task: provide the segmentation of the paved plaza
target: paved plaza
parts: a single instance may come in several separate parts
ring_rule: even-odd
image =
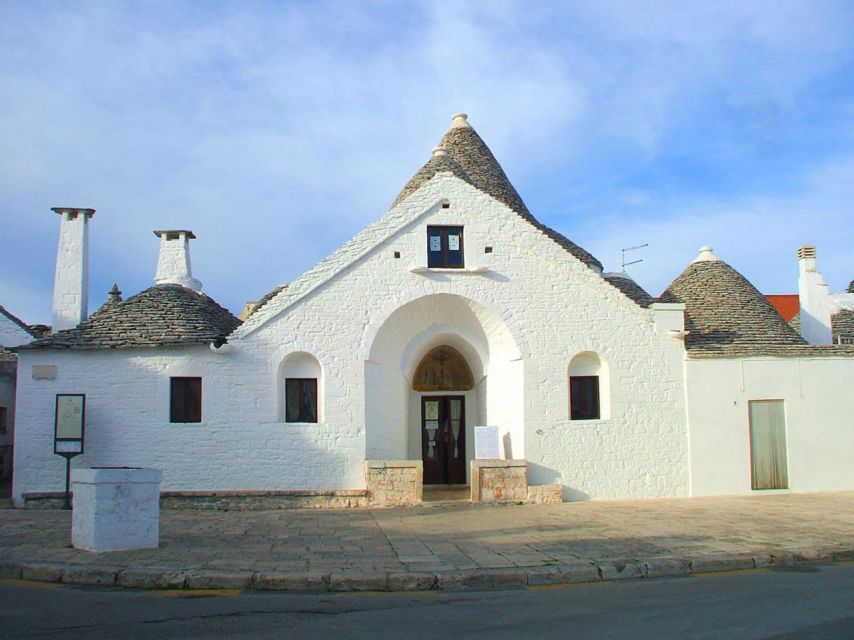
[[[854,559],[854,492],[839,493],[604,502],[579,502],[550,505],[480,505],[464,504],[385,509],[339,510],[219,511],[165,510],[161,512],[161,546],[155,550],[91,553],[70,547],[70,512],[0,509],[0,577],[139,587],[245,588],[305,591],[332,590],[395,590],[503,587],[687,574],[802,562]]]

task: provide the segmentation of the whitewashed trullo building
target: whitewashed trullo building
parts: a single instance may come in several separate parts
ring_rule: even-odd
[[[742,494],[757,490],[820,491],[854,489],[854,393],[854,346],[809,344],[786,323],[750,283],[708,248],[655,300],[624,274],[605,273],[594,256],[534,218],[464,114],[457,115],[428,162],[411,178],[387,213],[298,279],[261,299],[242,323],[205,294],[191,272],[188,230],[157,230],[161,245],[155,286],[122,301],[117,291],[87,319],[86,226],[92,223],[92,209],[59,209],[62,230],[56,282],[54,334],[18,349],[14,500],[35,502],[64,487],[64,461],[53,454],[53,401],[57,393],[86,393],[86,453],[74,461],[76,466],[117,465],[152,467],[163,470],[163,489],[169,496],[322,496],[336,504],[364,504],[376,479],[371,470],[424,469],[402,478],[404,483],[469,484],[476,424],[498,426],[502,458],[520,461],[530,486],[558,485],[563,500]],[[850,303],[850,292],[819,308],[819,324]]]

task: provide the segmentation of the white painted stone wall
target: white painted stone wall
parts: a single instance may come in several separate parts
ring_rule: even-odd
[[[0,362],[0,407],[6,408],[6,433],[0,432],[0,455],[4,458],[2,468],[0,472],[0,478],[9,478],[12,460],[9,448],[13,441],[15,416],[16,362]],[[11,347],[22,345],[32,341],[33,337],[16,323],[0,313],[0,346]]]
[[[530,484],[561,483],[567,499],[680,496],[688,494],[688,463],[682,343],[656,324],[654,312],[638,306],[506,207],[457,179],[440,175],[294,283],[244,324],[220,354],[205,348],[98,352],[44,352],[22,356],[22,370],[28,372],[34,363],[57,364],[57,380],[33,380],[27,372],[19,389],[19,422],[24,439],[16,453],[15,497],[26,491],[61,489],[63,460],[52,454],[54,393],[87,393],[87,451],[78,464],[149,466],[164,469],[163,490],[364,488],[364,460],[419,458],[414,438],[418,416],[409,382],[421,356],[437,344],[450,343],[466,357],[478,383],[467,406],[468,427],[478,423],[499,425],[505,456],[528,459]],[[279,405],[280,364],[297,351],[314,355],[323,373],[321,423],[301,425],[282,423]],[[608,371],[610,394],[607,420],[569,421],[568,366],[576,353],[596,352]],[[426,224],[464,224],[466,270],[426,270]],[[168,378],[173,375],[203,376],[203,423],[168,424]]]
[[[371,459],[415,456],[413,404],[407,376],[417,365],[420,355],[444,340],[465,355],[476,376],[486,373],[485,384],[479,384],[478,420],[512,434],[512,457],[529,459],[531,483],[562,482],[567,498],[653,497],[683,495],[688,493],[687,431],[684,401],[682,342],[656,327],[654,312],[640,308],[519,217],[480,192],[453,178],[438,176],[396,209],[298,280],[237,332],[245,338],[233,341],[235,348],[272,352],[283,347],[315,353],[325,368],[328,384],[336,374],[348,380],[344,404],[359,416]],[[610,419],[596,421],[570,422],[567,371],[574,354],[594,350],[608,367],[611,385]],[[426,270],[426,224],[464,224],[466,270]],[[327,391],[326,410],[329,417],[336,408]],[[361,358],[353,361],[353,344],[361,344]],[[408,423],[410,439],[403,434]]]
[[[854,488],[854,466],[851,462],[854,440],[854,358],[749,358],[722,360],[689,360],[685,368],[690,425],[691,494],[696,496],[759,493],[751,490],[750,465],[750,441],[748,400],[785,400],[789,490],[793,492],[848,490]]]
[[[17,501],[23,492],[64,490],[64,459],[53,454],[54,407],[56,393],[86,393],[85,454],[73,458],[72,467],[125,466],[156,468],[163,470],[162,490],[318,489],[363,488],[364,441],[357,426],[347,422],[341,424],[293,425],[279,421],[276,400],[277,367],[254,360],[249,353],[215,354],[206,346],[177,349],[82,352],[22,352],[19,364],[17,431],[13,493]],[[173,376],[201,376],[203,380],[202,423],[169,423],[169,379]],[[34,363],[57,365],[56,380],[33,380],[30,373]]]
[[[2,314],[0,314],[0,346],[9,347],[19,346],[31,342],[34,338],[26,331],[17,324]]]

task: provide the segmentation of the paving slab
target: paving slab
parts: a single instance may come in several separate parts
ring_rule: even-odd
[[[70,512],[0,509],[0,577],[143,588],[231,588],[298,591],[469,589],[504,588],[631,578],[636,579],[792,565],[803,562],[854,561],[854,492],[602,502],[579,502],[550,505],[457,505],[348,510],[228,511],[162,510],[160,549],[93,554],[70,546]]]

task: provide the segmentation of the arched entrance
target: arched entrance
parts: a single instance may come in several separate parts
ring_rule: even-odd
[[[523,400],[523,359],[506,321],[489,308],[475,301],[453,294],[430,294],[404,303],[367,327],[363,345],[365,349],[365,394],[366,460],[379,461],[425,460],[425,454],[429,449],[427,421],[437,421],[434,448],[446,433],[449,441],[446,459],[452,458],[462,471],[444,471],[438,476],[430,475],[426,463],[424,476],[427,483],[467,483],[470,463],[474,456],[474,426],[479,425],[497,425],[505,457],[524,457]],[[459,437],[453,437],[457,419],[459,421]],[[460,404],[451,401],[462,396]]]
[[[412,389],[421,394],[421,442],[424,484],[466,484],[466,412],[464,392],[474,389],[474,380],[470,369],[463,356],[450,345],[441,345],[428,352],[421,361],[413,377]]]

